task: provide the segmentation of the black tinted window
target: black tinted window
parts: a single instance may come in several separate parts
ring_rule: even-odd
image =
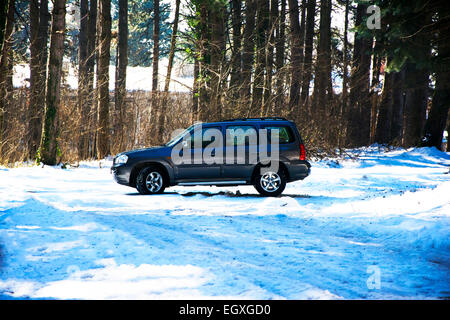
[[[267,126],[262,128],[267,130],[268,141],[270,144],[272,132],[275,130],[278,130],[279,136],[279,144],[282,144],[291,143],[295,141],[295,139],[291,128],[286,126]]]

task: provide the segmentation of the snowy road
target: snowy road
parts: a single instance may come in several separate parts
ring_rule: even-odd
[[[313,162],[312,175],[303,181],[289,184],[281,198],[261,198],[252,187],[175,187],[167,189],[165,195],[141,196],[134,189],[118,185],[112,179],[107,166],[99,170],[98,163],[87,163],[78,168],[64,170],[54,167],[0,168],[0,297],[82,299],[151,298],[323,299],[355,299],[450,298],[450,155],[433,149],[401,150],[383,153],[372,147],[357,160]]]

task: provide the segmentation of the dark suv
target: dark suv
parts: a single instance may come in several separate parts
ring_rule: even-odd
[[[111,170],[116,181],[120,184],[134,187],[142,194],[155,194],[162,193],[166,187],[177,185],[214,185],[218,186],[253,185],[259,193],[265,196],[279,196],[285,188],[286,183],[303,179],[310,174],[310,164],[305,158],[305,148],[300,135],[294,123],[283,118],[247,118],[229,120],[211,123],[197,123],[182,132],[166,144],[162,146],[124,152],[119,154],[115,157]]]

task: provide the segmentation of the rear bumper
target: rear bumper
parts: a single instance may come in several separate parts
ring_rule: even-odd
[[[131,168],[125,165],[121,165],[123,166],[115,166],[111,167],[111,173],[113,174],[114,180],[118,183],[123,185],[130,186],[129,182],[130,180]]]
[[[303,179],[310,175],[311,167],[310,163],[308,161],[304,160],[292,160],[294,161],[290,161],[290,162],[287,166],[289,173],[289,182],[290,182]]]

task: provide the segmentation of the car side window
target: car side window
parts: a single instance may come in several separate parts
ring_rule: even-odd
[[[235,146],[256,145],[257,143],[257,134],[256,129],[252,126],[238,125],[233,126],[228,126],[226,129],[226,146]]]
[[[293,133],[291,128],[286,126],[266,126],[262,128],[267,130],[268,143],[269,142],[270,143],[272,136],[271,137],[273,129],[274,130],[278,130],[279,136],[279,144],[285,144],[294,142],[295,140]]]
[[[190,144],[191,148],[195,148],[195,146],[200,145],[204,148],[208,147],[211,143],[215,141],[215,139],[214,135],[208,134],[204,134],[207,133],[210,129],[209,133],[211,133],[211,131],[220,132],[221,132],[221,128],[219,127],[202,127],[201,134],[194,134],[194,130],[193,129],[190,133]],[[189,146],[189,141],[188,144]]]

